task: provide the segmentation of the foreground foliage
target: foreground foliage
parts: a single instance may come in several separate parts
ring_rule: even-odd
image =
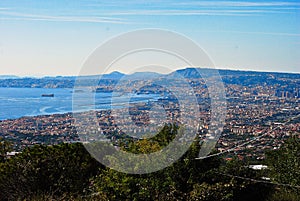
[[[99,163],[92,158],[89,155],[81,144],[60,144],[62,145],[48,146],[36,146],[26,149],[21,153],[8,160],[4,163],[0,164],[0,200],[9,200],[24,199],[28,197],[40,194],[62,195],[66,193],[79,194],[84,194],[89,184],[89,178],[94,175],[96,175],[99,169]]]
[[[195,141],[185,155],[171,166],[157,172],[141,175],[133,175],[121,173],[105,167],[92,158],[81,144],[64,144],[52,146],[36,146],[26,149],[21,153],[9,159],[4,157],[4,153],[10,149],[8,143],[1,141],[3,146],[2,157],[0,164],[0,200],[131,200],[203,200],[207,201],[216,200],[224,201],[247,200],[264,200],[268,201],[275,200],[282,200],[291,201],[300,200],[298,188],[292,186],[300,186],[299,167],[300,139],[295,137],[289,140],[280,150],[268,152],[266,161],[262,161],[269,167],[267,171],[257,171],[249,169],[250,161],[242,161],[235,158],[228,162],[219,157],[214,157],[196,161],[200,148],[199,141]],[[161,133],[152,138],[124,143],[123,150],[135,153],[149,153],[159,150],[168,144],[176,134],[177,127],[170,125],[164,128]],[[242,178],[251,178],[262,182],[262,176],[271,178],[274,184],[248,180]],[[288,184],[291,186],[283,186],[279,184]]]

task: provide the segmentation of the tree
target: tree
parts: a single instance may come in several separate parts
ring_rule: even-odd
[[[268,153],[267,156],[267,163],[270,170],[272,179],[276,182],[281,183],[297,186],[300,186],[300,139],[295,136],[291,138],[278,150],[275,150]]]
[[[268,165],[271,179],[276,183],[281,184],[287,184],[285,185],[278,185],[276,189],[277,189],[273,196],[271,196],[270,200],[288,200],[293,201],[300,200],[300,188],[299,190],[300,182],[300,138],[296,135],[291,138],[287,140],[287,141],[279,150],[275,150],[271,151],[266,154],[266,161]]]
[[[188,200],[195,183],[202,183],[208,170],[215,168],[218,168],[220,164],[220,158],[216,157],[203,160],[195,160],[198,156],[200,145],[198,140],[195,140],[187,152],[176,162],[170,166],[162,170],[150,174],[142,175],[133,175],[121,173],[108,168],[101,170],[101,173],[93,179],[95,190],[98,192],[104,193],[109,200],[184,200]],[[171,141],[177,133],[178,126],[170,125],[166,125],[162,130],[162,131],[152,138],[135,141],[131,141],[126,147],[122,149],[135,153],[149,153],[157,151],[161,149]]]
[[[2,138],[0,138],[0,163],[5,161],[5,160],[7,157],[7,152],[13,151],[12,150],[12,145],[9,141],[5,140]]]
[[[6,161],[0,168],[0,200],[13,200],[29,198],[32,196],[41,194],[62,195],[65,193],[76,194],[84,194],[87,190],[90,183],[89,179],[93,176],[97,174],[100,166],[98,162],[91,157],[82,144],[77,143],[75,144],[63,144],[52,146],[45,146],[39,145],[26,149],[21,153]]]

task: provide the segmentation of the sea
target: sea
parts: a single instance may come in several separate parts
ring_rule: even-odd
[[[129,104],[125,104],[130,100],[130,103],[146,102],[159,100],[160,96],[155,94],[129,94],[129,93],[118,96],[112,95],[114,94],[110,92],[98,93],[93,93],[93,95],[95,98],[94,104],[88,105],[83,105],[85,107],[73,106],[73,97],[80,98],[84,99],[87,95],[86,93],[89,93],[88,97],[92,92],[80,92],[76,92],[76,96],[73,96],[73,89],[57,88],[0,88],[0,120],[11,119],[15,119],[26,116],[32,116],[53,114],[84,111],[94,110],[92,109],[101,110],[110,109],[124,107]],[[53,94],[53,97],[43,97],[42,94]]]

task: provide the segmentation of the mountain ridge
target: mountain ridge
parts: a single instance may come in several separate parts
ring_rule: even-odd
[[[100,75],[102,79],[118,79],[126,75],[133,78],[138,76],[147,77],[144,75],[150,75],[150,77],[162,76],[167,75],[172,75],[176,73],[183,75],[188,78],[193,77],[194,77],[196,73],[196,69],[198,70],[197,71],[206,73],[219,72],[220,75],[241,74],[249,73],[250,74],[267,74],[296,75],[300,75],[300,73],[294,72],[270,72],[266,71],[244,70],[227,69],[211,68],[205,68],[195,67],[197,68],[190,67],[186,67],[188,68],[179,69],[167,74],[163,74],[161,73],[148,71],[142,72],[136,72],[129,74],[123,73],[118,71],[114,71],[110,73],[101,74],[95,75],[90,75],[68,76],[63,75],[53,76],[45,76],[41,77],[29,76],[5,75],[0,75],[0,79],[24,79],[28,78],[35,79],[76,79],[77,77],[90,78],[99,78]]]

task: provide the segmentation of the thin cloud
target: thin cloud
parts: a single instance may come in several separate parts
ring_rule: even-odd
[[[275,2],[266,2],[222,1],[191,1],[179,2],[155,0],[150,0],[151,3],[143,1],[128,1],[124,2],[116,1],[97,3],[94,5],[102,6],[91,10],[82,10],[83,13],[79,16],[70,16],[65,14],[64,16],[56,15],[39,15],[16,12],[10,12],[5,10],[8,8],[0,8],[0,14],[5,15],[0,19],[5,20],[18,20],[47,21],[70,22],[80,22],[103,23],[128,24],[137,23],[122,18],[118,18],[118,16],[148,16],[152,15],[161,16],[189,16],[193,15],[220,16],[260,16],[266,14],[270,14],[274,13],[279,14],[295,13],[295,9],[300,9],[300,2],[289,2],[285,1]],[[139,5],[139,9],[131,10],[125,9],[137,4]],[[83,8],[86,6],[90,7],[90,4],[84,4]],[[101,12],[101,16],[97,15]],[[189,9],[192,7],[196,9]]]
[[[1,14],[5,16],[0,18],[3,20],[20,20],[39,21],[47,21],[66,22],[82,22],[101,23],[107,23],[124,24],[128,24],[129,22],[124,20],[124,19],[119,18],[105,17],[101,17],[81,16],[55,16],[43,15],[39,15],[24,13],[14,12],[0,11],[0,15]]]
[[[171,4],[173,5],[179,5],[184,6],[182,5],[189,6],[203,6],[226,7],[267,7],[294,6],[300,6],[300,3],[298,2],[288,2],[284,1],[280,2],[275,1],[273,2],[253,2],[235,1],[192,1],[188,2],[181,2]]]
[[[231,33],[235,33],[248,34],[252,34],[267,35],[282,36],[290,36],[299,37],[300,35],[300,34],[292,33],[286,33],[270,32],[247,32],[235,31],[231,31]]]
[[[140,10],[122,11],[118,11],[106,13],[106,15],[118,16],[125,15],[162,15],[160,16],[167,15],[216,15],[223,16],[221,15],[228,16],[226,15],[233,16],[250,16],[262,14],[267,13],[278,13],[276,14],[283,13],[291,13],[287,11],[283,11],[263,10],[205,10],[207,9],[199,10],[171,10],[163,9],[161,10]]]
[[[281,36],[298,37],[300,36],[300,34],[296,33],[288,33],[272,32],[253,32],[241,31],[227,30],[229,31],[223,30],[219,30],[221,31],[198,31],[201,32],[218,33],[225,33],[242,34],[249,34],[262,35],[266,35]]]

